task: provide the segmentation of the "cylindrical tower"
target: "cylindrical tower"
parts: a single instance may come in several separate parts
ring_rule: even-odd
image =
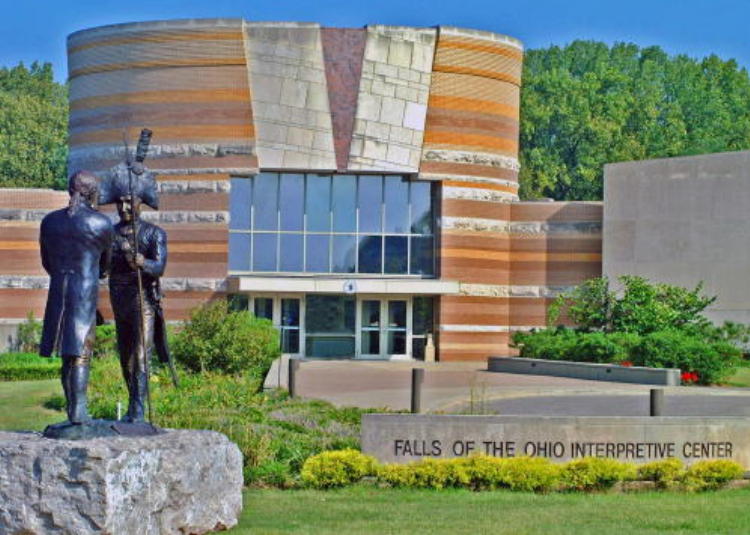
[[[309,351],[353,352],[351,356],[400,358],[418,354],[434,333],[440,360],[479,359],[508,350],[510,278],[510,202],[517,199],[519,100],[523,48],[517,40],[497,34],[451,27],[421,28],[375,25],[357,29],[322,28],[311,23],[255,23],[233,18],[117,24],[73,33],[68,40],[70,89],[70,168],[102,172],[123,159],[123,134],[133,143],[141,126],[155,130],[148,165],[159,173],[163,210],[147,215],[165,226],[171,238],[170,264],[165,278],[173,320],[216,292],[235,291],[247,296],[249,305],[284,327],[299,355]],[[328,325],[312,321],[326,318],[312,312],[323,306],[343,312]],[[299,316],[294,325],[284,325],[283,309]]]
[[[441,296],[439,309],[440,337],[440,355],[442,360],[480,360],[493,353],[504,353],[508,350],[509,330],[511,258],[510,242],[511,201],[517,200],[519,163],[518,155],[520,91],[523,48],[516,39],[492,33],[441,26],[436,46],[420,176],[441,181],[440,251],[441,277],[461,281],[460,295]]]

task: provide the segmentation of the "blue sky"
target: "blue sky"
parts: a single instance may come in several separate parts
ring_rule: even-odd
[[[205,17],[239,17],[259,21],[310,21],[329,26],[360,27],[368,23],[425,26],[442,24],[489,30],[510,35],[522,40],[528,49],[555,44],[562,45],[576,39],[600,40],[609,43],[620,41],[633,42],[641,46],[658,45],[671,54],[682,53],[699,58],[714,52],[724,59],[735,58],[743,66],[750,67],[750,42],[746,23],[750,18],[750,3],[745,0],[684,0],[677,2],[662,0],[566,0],[514,0],[378,0],[374,1],[280,0],[119,0],[0,0],[3,15],[0,19],[0,66],[12,66],[21,60],[28,64],[35,59],[53,62],[57,80],[66,79],[65,39],[68,33],[88,27],[129,21]]]

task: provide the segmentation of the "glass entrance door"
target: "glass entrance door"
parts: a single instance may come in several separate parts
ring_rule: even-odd
[[[409,346],[410,330],[410,299],[405,299],[362,297],[358,300],[357,315],[357,357],[365,359],[406,359],[410,358]]]
[[[408,316],[407,312],[408,304],[407,300],[387,300],[387,323],[385,327],[387,342],[387,353],[389,358],[407,358],[407,353],[408,324],[407,320]]]
[[[256,317],[268,319],[280,330],[281,354],[297,357],[301,356],[301,341],[304,330],[304,324],[302,320],[301,309],[304,301],[299,297],[261,296],[251,296],[250,309]]]
[[[382,326],[381,317],[381,312],[382,304],[380,300],[365,299],[360,301],[360,320],[361,324],[360,331],[360,354],[362,358],[381,358],[381,330]]]
[[[300,299],[292,298],[281,298],[281,315],[279,324],[281,339],[282,353],[295,355],[300,353]]]

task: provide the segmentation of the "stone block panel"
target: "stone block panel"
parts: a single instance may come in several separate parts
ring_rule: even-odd
[[[423,29],[387,26],[368,26],[367,32],[352,140],[349,157],[349,169],[365,171],[386,171],[415,173],[418,169],[426,116],[436,33],[435,29]]]
[[[331,116],[320,26],[316,24],[246,23],[245,29],[259,163],[260,167],[267,169],[301,169],[328,171],[336,169],[336,163]]]

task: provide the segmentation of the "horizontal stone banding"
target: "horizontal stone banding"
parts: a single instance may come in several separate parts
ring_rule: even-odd
[[[162,43],[166,43],[176,41],[218,41],[222,40],[239,41],[243,41],[243,33],[240,31],[228,31],[224,32],[212,31],[188,31],[182,30],[160,31],[136,31],[130,32],[131,36],[110,37],[99,40],[94,40],[81,44],[68,47],[68,55],[84,50],[96,47],[105,46],[115,46],[139,43],[147,43],[151,44]]]
[[[469,134],[429,130],[425,133],[424,142],[433,145],[443,145],[447,147],[479,147],[485,150],[496,150],[502,154],[513,155],[517,154],[518,148],[518,141],[489,135]]]
[[[70,101],[75,103],[84,99],[110,97],[116,102],[124,94],[142,95],[148,94],[174,92],[178,98],[187,91],[235,90],[239,93],[249,91],[247,69],[245,65],[234,65],[232,66],[207,66],[184,68],[169,68],[134,69],[127,71],[117,71],[78,76],[70,81]]]
[[[437,72],[433,74],[433,82],[431,88],[431,96],[461,99],[455,102],[464,102],[468,104],[467,109],[472,109],[472,104],[487,103],[501,104],[509,107],[518,109],[520,105],[520,87],[503,81],[457,73],[445,73]],[[444,107],[450,107],[451,100],[447,100],[449,105]],[[482,111],[481,107],[473,111]]]
[[[507,46],[493,42],[487,41],[481,41],[470,38],[453,37],[441,36],[440,43],[440,48],[451,48],[495,54],[516,60],[519,63],[523,61],[523,52],[514,47]]]
[[[421,165],[420,172],[424,174],[445,175],[453,175],[471,177],[477,176],[482,177],[503,179],[508,181],[517,182],[518,172],[514,170],[473,164],[468,164],[448,162],[430,161],[423,160]],[[471,182],[462,182],[460,187],[470,187]],[[490,186],[485,183],[477,186],[484,187]],[[506,186],[498,185],[500,190]],[[458,184],[457,180],[452,182]],[[493,187],[488,187],[488,189],[493,189]]]
[[[237,138],[254,138],[254,130],[251,124],[226,125],[222,124],[199,124],[196,125],[160,126],[157,132],[161,141],[176,140],[195,143],[201,141],[208,142],[218,140],[231,140]],[[136,137],[140,132],[140,127],[130,126],[121,128],[96,130],[70,135],[69,144],[79,146],[86,144],[112,144],[122,140],[124,128],[128,130],[126,135],[131,139]]]
[[[442,213],[444,216],[457,217],[465,217],[495,219],[508,219],[510,210],[506,209],[507,203],[500,204],[491,202],[472,200],[465,200],[449,199],[443,198]]]
[[[434,68],[435,72],[440,72],[456,74],[463,74],[493,79],[509,83],[520,86],[520,78],[505,73],[462,66],[442,65],[435,65]]]
[[[431,127],[442,126],[453,126],[462,129],[473,129],[477,131],[490,131],[508,137],[517,137],[519,124],[517,119],[513,117],[476,111],[448,109],[435,106],[431,112],[430,123]]]
[[[482,51],[476,51],[468,52],[462,49],[446,48],[441,46],[439,52],[436,56],[434,68],[435,72],[445,72],[449,69],[462,69],[457,72],[465,72],[469,75],[476,71],[480,76],[507,81],[516,85],[520,85],[521,75],[521,62],[517,59]],[[492,73],[492,75],[485,74]]]
[[[89,109],[120,106],[157,104],[161,105],[165,103],[183,103],[200,106],[206,103],[231,102],[240,102],[246,104],[250,98],[249,90],[245,88],[226,88],[221,89],[172,90],[164,91],[145,91],[120,93],[104,96],[98,96],[88,97],[71,100],[70,105],[71,112]]]
[[[72,134],[95,129],[106,129],[113,124],[119,124],[124,126],[148,124],[156,133],[163,127],[174,127],[180,125],[243,125],[252,122],[250,110],[245,103],[237,102],[217,102],[200,104],[192,103],[179,103],[165,102],[153,104],[142,104],[137,107],[128,106],[107,107],[71,113],[69,121],[69,129]]]
[[[449,96],[434,94],[430,96],[429,105],[431,108],[455,111],[486,114],[509,118],[517,122],[519,112],[518,107],[502,103],[472,98]]]
[[[525,202],[513,205],[513,220],[519,222],[523,221],[546,222],[569,221],[594,221],[601,222],[603,215],[603,203],[599,202]]]
[[[441,248],[441,256],[466,259],[491,260],[501,260],[526,263],[537,262],[546,265],[551,262],[562,262],[566,267],[569,263],[586,262],[601,262],[601,253],[590,253],[560,252],[556,253],[542,252],[495,251],[454,248]],[[571,269],[580,269],[577,267],[571,266]]]
[[[188,67],[245,65],[246,62],[244,57],[226,58],[220,60],[213,58],[194,58],[172,59],[145,61],[125,63],[115,63],[86,67],[70,71],[69,77],[74,78],[83,75],[116,71],[151,68],[166,67]]]
[[[511,186],[505,186],[500,189],[477,188],[461,187],[444,187],[442,191],[442,196],[443,200],[470,200],[497,203],[508,203],[516,199],[515,189]]]

